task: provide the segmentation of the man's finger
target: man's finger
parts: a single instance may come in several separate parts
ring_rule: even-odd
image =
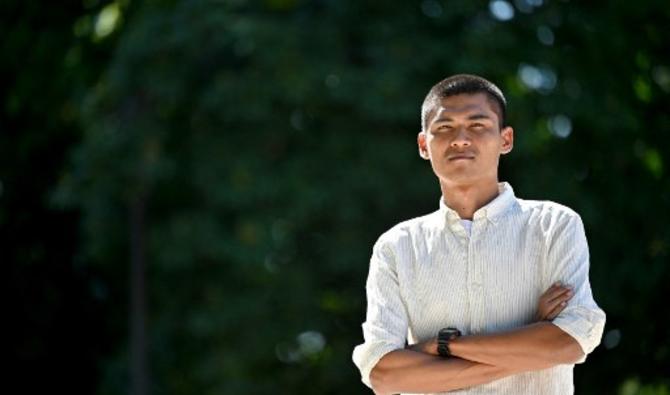
[[[545,302],[547,312],[548,311],[552,311],[559,305],[563,302],[567,302],[572,296],[572,292],[568,290],[551,299]]]
[[[567,305],[567,301],[562,301],[556,304],[556,305],[547,316],[546,318],[547,320],[551,320],[555,318],[564,310]]]
[[[543,295],[547,295],[553,292],[561,289],[566,287],[562,284],[563,283],[557,282],[553,284],[543,293]]]
[[[574,294],[573,290],[570,288],[566,288],[562,290],[562,292],[556,294],[552,297],[548,299],[549,302],[553,302],[557,299],[570,299]]]
[[[562,283],[558,282],[557,282],[553,284],[542,294],[545,295],[552,291],[553,290],[560,288],[562,285]]]
[[[568,292],[572,292],[570,288],[564,286],[560,286],[560,287],[553,288],[546,292],[544,297],[547,302],[553,301],[554,299],[559,298]]]

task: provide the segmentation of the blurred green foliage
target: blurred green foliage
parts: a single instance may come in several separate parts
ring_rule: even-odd
[[[2,229],[8,233],[25,217],[25,230],[42,227],[43,217],[32,213],[35,206],[46,214],[50,229],[65,222],[69,244],[45,232],[9,249],[17,284],[13,294],[23,293],[33,274],[54,262],[50,253],[66,243],[69,249],[57,267],[60,273],[84,273],[66,279],[82,289],[78,305],[68,308],[47,295],[30,299],[48,311],[68,311],[72,319],[50,318],[68,336],[79,321],[102,329],[98,335],[67,346],[71,353],[93,359],[89,384],[100,394],[128,393],[129,349],[127,337],[130,207],[139,197],[147,203],[143,231],[146,244],[149,357],[153,394],[367,393],[351,360],[351,350],[361,341],[365,304],[364,285],[372,242],[396,222],[436,210],[440,190],[429,165],[416,154],[421,100],[435,82],[455,72],[478,73],[500,84],[509,101],[509,120],[516,132],[515,150],[501,160],[500,179],[509,181],[521,198],[554,200],[570,206],[583,216],[591,249],[591,279],[596,299],[609,316],[603,343],[575,373],[577,393],[664,394],[668,392],[669,341],[664,303],[668,272],[670,186],[667,180],[670,124],[670,10],[663,1],[613,2],[601,7],[580,2],[528,0],[480,2],[428,0],[413,2],[267,0],[263,2],[190,0],[103,3],[89,0],[70,9],[46,39],[47,47],[30,46],[45,27],[38,22],[48,17],[46,10],[25,6],[10,28],[3,52],[44,57],[39,66],[14,58],[3,63],[15,78],[7,82],[3,112]],[[28,338],[47,330],[27,331],[14,351],[28,361],[58,361],[46,343],[26,353]],[[55,142],[50,162],[24,169],[19,151],[34,155]],[[35,192],[17,181],[41,173],[48,165],[49,177],[37,178]],[[23,252],[51,239],[41,257],[25,258]],[[59,295],[59,277],[43,279]],[[38,89],[40,80],[53,89],[51,95]],[[36,194],[37,202],[22,201],[24,194]],[[75,244],[75,223],[81,223]],[[34,96],[41,107],[30,107]]]

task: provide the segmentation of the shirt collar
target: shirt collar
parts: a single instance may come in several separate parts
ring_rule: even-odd
[[[497,222],[497,218],[504,213],[516,203],[516,198],[512,186],[507,182],[499,182],[498,185],[499,194],[491,201],[474,212],[473,220],[476,220],[477,218],[484,217],[494,224]],[[446,205],[444,202],[443,196],[441,196],[439,200],[439,210],[441,214],[453,221],[459,221],[461,219],[456,211]]]

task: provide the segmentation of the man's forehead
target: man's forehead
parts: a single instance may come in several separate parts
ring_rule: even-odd
[[[485,94],[481,93],[475,94],[462,94],[441,98],[436,107],[436,114],[449,113],[463,113],[478,112],[495,113],[490,100]]]

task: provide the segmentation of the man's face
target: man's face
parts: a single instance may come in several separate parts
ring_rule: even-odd
[[[511,127],[506,127],[500,130],[498,117],[491,102],[485,93],[463,94],[448,97],[441,100],[441,104],[429,120],[425,130],[418,134],[419,153],[424,159],[430,160],[433,170],[440,180],[452,185],[469,185],[482,180],[497,179],[499,156],[511,151],[513,143],[513,131]]]

